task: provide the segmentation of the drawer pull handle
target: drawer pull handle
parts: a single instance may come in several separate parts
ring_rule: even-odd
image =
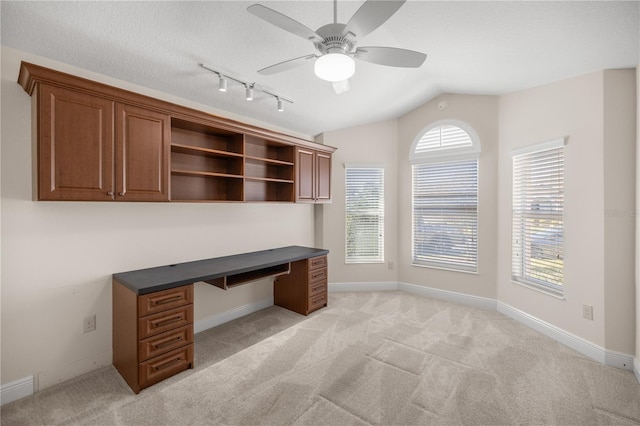
[[[312,292],[315,292],[316,291],[324,288],[324,285],[320,285],[316,286],[312,288]]]
[[[312,275],[312,279],[315,279],[320,277],[324,277],[324,272],[320,272],[322,273],[317,273]]]
[[[166,362],[159,365],[153,366],[154,370],[158,371],[162,369],[167,368],[178,363],[182,362],[182,357],[178,357]]]
[[[174,323],[178,322],[182,320],[182,316],[180,315],[174,317],[159,321],[154,321],[154,327],[160,327]]]
[[[159,349],[165,347],[170,346],[182,340],[182,338],[180,337],[178,337],[157,343],[153,345],[155,349]]]
[[[178,296],[168,297],[170,298],[158,299],[153,301],[154,305],[161,305],[171,303],[178,300],[182,299],[182,296],[180,295],[176,295]]]

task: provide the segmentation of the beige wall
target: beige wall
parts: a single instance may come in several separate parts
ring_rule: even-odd
[[[605,219],[604,225],[605,247],[605,293],[605,347],[628,354],[634,353],[635,347],[633,340],[635,335],[634,319],[635,315],[635,299],[629,296],[634,293],[635,245],[635,196],[636,112],[636,79],[634,70],[604,70],[604,100],[604,134],[603,145],[604,149]]]
[[[111,362],[111,273],[294,244],[314,245],[313,206],[301,204],[251,204],[215,203],[210,204],[47,202],[32,202],[31,99],[16,82],[20,61],[25,60],[171,101],[206,109],[177,98],[3,47],[1,80],[2,238],[1,314],[2,352],[1,384],[35,374],[40,389]],[[246,305],[265,300],[272,296],[272,283],[264,280],[225,292],[202,283],[196,285],[195,321]],[[90,314],[97,314],[97,331],[85,334],[81,330],[82,319]]]
[[[634,87],[629,80],[629,71],[603,71],[504,96],[500,98],[499,207],[499,222],[509,224],[511,213],[511,151],[516,148],[561,137],[568,136],[565,152],[565,292],[563,300],[512,283],[510,278],[511,264],[510,257],[511,237],[510,226],[500,226],[498,236],[498,299],[505,303],[607,349],[633,354],[633,308],[627,301],[617,308],[617,303],[629,296],[632,286],[633,246],[626,235],[634,235],[631,218],[605,218],[606,209],[628,208],[634,197],[633,166],[629,164],[634,152],[633,141],[629,139],[629,128],[635,128],[627,113],[615,115],[620,105],[613,108],[608,102],[629,106],[628,93],[633,93]],[[582,304],[593,305],[594,321],[582,318]],[[612,125],[620,125],[623,129],[615,130]],[[612,108],[605,112],[605,106]]]
[[[640,380],[640,64],[636,69],[636,158],[636,234],[636,287],[635,291],[636,297],[636,348],[635,352],[636,372],[638,380]]]
[[[382,282],[397,281],[397,274],[395,266],[397,255],[397,216],[398,212],[397,183],[397,124],[396,119],[384,122],[325,133],[316,140],[339,149],[333,155],[332,184],[332,203],[316,207],[317,223],[322,235],[316,241],[329,251],[329,283],[356,282]],[[377,163],[384,164],[385,172],[385,264],[345,264],[345,163]]]
[[[498,113],[498,98],[493,96],[455,95],[442,95],[398,119],[398,215],[399,220],[398,241],[398,281],[478,296],[492,298],[496,298],[496,249],[497,217],[496,210],[497,188]],[[463,273],[415,266],[411,266],[412,204],[411,197],[412,192],[411,167],[409,161],[410,149],[416,137],[431,123],[444,119],[453,119],[462,121],[472,127],[479,137],[482,150],[479,161],[479,184],[478,241],[479,263],[477,274]]]

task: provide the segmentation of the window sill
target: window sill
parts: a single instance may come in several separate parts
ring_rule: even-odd
[[[441,270],[445,271],[462,273],[474,275],[478,275],[480,273],[477,271],[471,271],[456,269],[437,266],[428,265],[424,265],[412,263],[411,266],[422,268]]]

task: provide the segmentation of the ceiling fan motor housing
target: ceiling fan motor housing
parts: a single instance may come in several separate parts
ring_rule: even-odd
[[[334,53],[340,53],[349,54],[357,42],[343,33],[346,24],[334,23],[328,24],[318,29],[316,33],[322,37],[324,41],[314,43],[315,46],[321,54]]]

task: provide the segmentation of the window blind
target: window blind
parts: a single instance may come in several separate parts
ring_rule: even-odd
[[[417,164],[413,166],[413,264],[465,271],[477,272],[477,232],[478,224],[477,217],[478,195],[478,159],[440,163]]]
[[[563,220],[564,198],[564,152],[563,145],[557,146],[513,156],[512,240],[512,280],[535,287],[557,294],[563,294]]]
[[[424,134],[417,143],[414,153],[419,154],[442,149],[448,149],[466,147],[471,147],[473,143],[469,135],[466,131],[459,127],[451,125],[442,125],[434,128]]]
[[[377,263],[384,262],[384,169],[380,167],[367,167],[347,166],[345,171],[346,183],[346,263]]]

